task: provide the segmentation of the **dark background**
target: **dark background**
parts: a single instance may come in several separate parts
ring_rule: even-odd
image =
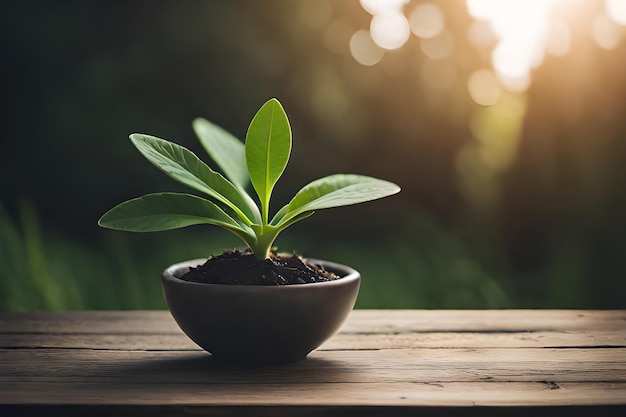
[[[387,52],[379,64],[364,67],[351,56],[349,44],[353,32],[368,28],[372,16],[356,1],[237,1],[3,1],[0,9],[2,100],[0,139],[0,309],[162,308],[158,272],[170,263],[214,253],[240,243],[210,226],[152,235],[133,235],[99,229],[96,223],[101,214],[118,202],[149,192],[183,189],[147,163],[126,139],[133,131],[155,135],[185,145],[207,160],[191,129],[192,118],[203,116],[242,138],[254,113],[269,97],[278,97],[287,111],[295,137],[292,159],[275,192],[276,209],[309,181],[335,172],[358,173],[389,179],[403,187],[400,195],[360,206],[322,212],[287,231],[277,242],[281,249],[350,264],[362,271],[364,280],[358,307],[405,308],[626,308],[626,35],[612,51],[598,47],[589,34],[594,14],[602,12],[603,2],[588,1],[572,32],[570,53],[560,57],[546,56],[525,92],[504,92],[500,103],[488,109],[472,102],[466,83],[473,70],[490,67],[488,46],[481,50],[470,43],[467,33],[473,21],[463,1],[439,2],[454,40],[453,54],[437,63],[423,55],[415,35],[400,49]],[[507,126],[506,102],[523,105],[512,157],[495,169],[476,155],[498,148],[498,142],[482,142],[471,123],[486,114],[487,126]],[[424,77],[424,68],[432,63],[454,69],[454,78],[443,87]],[[422,1],[410,1],[404,8],[408,12]]]

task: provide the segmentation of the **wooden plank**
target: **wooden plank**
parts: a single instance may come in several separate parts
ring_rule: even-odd
[[[0,334],[4,333],[27,334],[33,333],[54,334],[148,334],[156,335],[167,334],[179,334],[180,330],[168,311],[75,311],[71,312],[7,312],[0,314]]]
[[[344,331],[350,333],[394,333],[419,332],[528,332],[556,330],[561,331],[590,330],[623,330],[626,326],[626,310],[597,310],[591,311],[579,310],[421,310],[355,310],[350,317]]]
[[[626,401],[626,349],[522,349],[411,349],[313,352],[307,360],[294,364],[271,367],[231,369],[216,362],[206,352],[137,351],[45,349],[41,350],[0,350],[0,381],[1,385],[40,380],[52,381],[61,379],[134,381],[139,389],[145,383],[150,384],[155,377],[162,378],[173,384],[237,384],[257,382],[293,385],[304,383],[376,383],[381,384],[411,382],[431,383],[448,382],[511,382],[552,381],[556,383],[567,382],[622,382]]]
[[[370,333],[366,334],[342,332],[331,339],[322,346],[321,350],[381,349],[438,348],[511,348],[532,347],[536,348],[551,347],[559,347],[563,348],[572,347],[611,347],[615,348],[622,347],[626,348],[626,328],[614,331],[548,331],[526,332],[424,332],[402,333]]]
[[[318,406],[314,405],[294,406],[203,406],[191,406],[174,404],[157,406],[143,405],[121,405],[75,406],[54,405],[14,406],[0,407],[0,416],[38,417],[45,415],[72,417],[81,416],[98,417],[121,416],[138,417],[174,416],[235,417],[291,417],[295,416],[318,417],[378,417],[382,416],[391,417],[409,416],[432,417],[509,417],[545,416],[554,417],[562,416],[573,417],[623,417],[625,409],[619,406],[533,406],[517,407],[495,406],[398,406],[394,407],[372,406]]]
[[[134,335],[130,334],[46,334],[40,333],[26,334],[0,334],[0,349],[78,349],[144,351],[157,350],[165,350],[180,351],[189,350],[193,351],[202,350],[181,331],[173,334],[161,334],[157,335],[145,334]]]
[[[618,331],[549,331],[527,332],[437,332],[403,333],[370,333],[366,334],[342,332],[336,335],[319,348],[319,350],[344,350],[434,348],[469,348],[473,347],[488,348],[553,347],[626,347],[626,328]],[[56,348],[112,349],[121,350],[200,350],[197,346],[180,331],[162,334],[56,334],[35,333],[29,334],[20,334],[16,333],[0,334],[0,348]]]
[[[374,406],[378,407],[435,406],[471,407],[482,406],[514,406],[605,405],[623,405],[624,384],[614,383],[560,383],[557,387],[541,382],[521,382],[499,383],[482,382],[464,383],[425,383],[421,382],[386,384],[358,383],[334,384],[330,383],[276,384],[213,384],[209,385],[154,383],[140,387],[121,381],[110,380],[96,383],[90,381],[54,382],[32,381],[8,385],[2,392],[2,404],[117,405],[149,405],[153,404],[218,407],[231,406],[313,406],[318,407],[341,406]]]
[[[373,334],[382,333],[443,332],[517,332],[596,330],[613,331],[623,331],[626,326],[626,310],[550,310],[546,311],[538,310],[354,310],[341,331],[345,333]],[[0,333],[26,333],[125,334],[175,334],[179,332],[178,327],[167,311],[123,312],[119,311],[77,312],[20,312],[0,314]]]
[[[408,410],[407,415],[437,410],[442,416],[458,408],[471,411],[477,407],[545,407],[550,415],[558,405],[566,410],[592,410],[589,406],[602,406],[602,413],[623,413],[626,405],[626,311],[538,311],[510,310],[496,311],[358,310],[353,312],[341,332],[302,362],[286,365],[251,368],[228,367],[215,361],[184,336],[167,311],[126,312],[0,313],[0,415],[41,415],[52,405],[71,406],[58,414],[94,405],[110,407],[118,406],[132,416],[152,410],[155,415],[167,412],[225,412],[235,415],[248,415],[253,409],[265,415],[292,415],[296,413],[323,415],[322,411],[366,415],[377,409],[391,415]],[[91,415],[95,409],[83,408],[84,414]]]

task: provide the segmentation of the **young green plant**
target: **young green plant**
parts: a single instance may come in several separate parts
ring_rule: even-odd
[[[291,153],[292,137],[289,121],[281,104],[275,99],[270,99],[258,111],[250,123],[244,144],[225,130],[201,118],[194,120],[193,127],[204,148],[222,171],[224,176],[210,168],[188,149],[165,140],[142,134],[131,134],[130,138],[135,147],[154,165],[175,180],[209,196],[212,200],[189,194],[168,192],[148,194],[122,203],[109,210],[99,220],[99,226],[123,231],[144,232],[164,231],[199,224],[210,224],[222,227],[240,237],[259,259],[266,259],[277,236],[289,226],[312,215],[316,210],[355,204],[385,197],[399,192],[400,188],[394,183],[366,176],[350,174],[335,174],[313,181],[301,189],[291,200],[270,218],[270,202],[273,189],[285,169]],[[250,181],[258,197],[259,206],[245,190]]]

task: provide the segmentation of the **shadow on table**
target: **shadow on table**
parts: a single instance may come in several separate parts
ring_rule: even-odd
[[[126,382],[137,382],[141,381],[154,382],[161,380],[168,383],[178,383],[235,384],[240,383],[253,384],[257,383],[262,385],[300,383],[304,381],[311,383],[338,382],[358,382],[356,375],[353,381],[349,381],[351,370],[340,361],[317,357],[310,357],[298,362],[273,365],[245,365],[222,361],[205,352],[179,352],[174,356],[144,358],[140,361],[120,362],[109,366],[109,372],[116,374],[123,375]]]

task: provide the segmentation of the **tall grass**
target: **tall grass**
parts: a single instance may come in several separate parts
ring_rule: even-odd
[[[187,238],[179,239],[168,247],[159,248],[159,240],[155,241],[149,236],[135,236],[118,233],[102,233],[100,241],[84,241],[50,233],[42,229],[32,207],[23,205],[18,222],[13,221],[4,213],[0,212],[0,310],[69,310],[92,309],[159,309],[165,307],[161,293],[159,277],[160,271],[167,265],[187,257],[198,257],[207,256],[201,250],[202,246]]]
[[[403,230],[390,237],[381,236],[348,238],[342,229],[341,239],[328,238],[329,233],[314,234],[304,228],[280,238],[281,249],[350,265],[358,269],[363,278],[356,308],[626,308],[626,265],[615,243],[605,245],[613,251],[597,249],[606,261],[605,273],[597,269],[598,263],[586,246],[572,239],[564,239],[551,245],[552,253],[543,269],[527,272],[513,271],[496,238],[481,233],[464,233],[458,229],[447,230],[428,220],[419,218],[403,223]],[[16,221],[0,210],[0,310],[165,309],[159,276],[166,266],[183,260],[205,257],[242,244],[228,233],[210,226],[153,234],[134,234],[101,230],[94,240],[87,242],[43,228],[32,206],[24,205]]]
[[[42,228],[33,207],[24,204],[17,222],[0,211],[0,310],[165,309],[158,274],[169,264],[188,259],[205,257],[240,244],[228,234],[215,228],[202,235],[192,229],[156,234],[133,234],[103,231],[99,240],[87,243],[49,232]],[[355,266],[360,270],[363,280],[357,308],[479,308],[510,307],[509,299],[499,284],[459,241],[442,233],[431,225],[429,229],[421,226],[421,240],[409,243],[395,240],[384,240],[353,242],[304,239],[281,240],[282,248],[294,248],[298,252]]]
[[[103,230],[96,241],[84,241],[52,233],[42,227],[32,206],[24,205],[16,222],[0,211],[0,310],[165,309],[161,293],[159,274],[166,265],[187,259],[204,257],[241,244],[236,239],[216,228],[205,229],[199,228],[156,234],[131,234]],[[502,287],[456,237],[446,234],[431,224],[420,226],[420,240],[409,242],[404,239],[377,239],[373,241],[334,241],[316,238],[298,239],[293,236],[281,239],[281,248],[293,248],[300,253],[351,265],[359,269],[363,277],[357,308],[496,308],[512,306]]]
[[[354,266],[362,273],[362,283],[356,308],[626,308],[626,264],[619,248],[625,237],[617,233],[601,246],[592,248],[571,236],[551,243],[547,261],[541,269],[530,271],[514,271],[496,237],[486,235],[484,230],[445,229],[426,218],[411,216],[412,220],[398,221],[402,226],[388,235],[352,235],[343,230],[336,233],[341,238],[333,239],[334,233],[319,233],[332,228],[323,222],[293,229],[292,233],[279,237],[280,249]],[[207,226],[154,234],[133,234],[99,229],[95,238],[70,237],[42,226],[34,208],[25,203],[16,220],[0,210],[0,310],[165,309],[158,275],[167,265],[184,260],[205,257],[242,244],[236,238],[218,228]]]

